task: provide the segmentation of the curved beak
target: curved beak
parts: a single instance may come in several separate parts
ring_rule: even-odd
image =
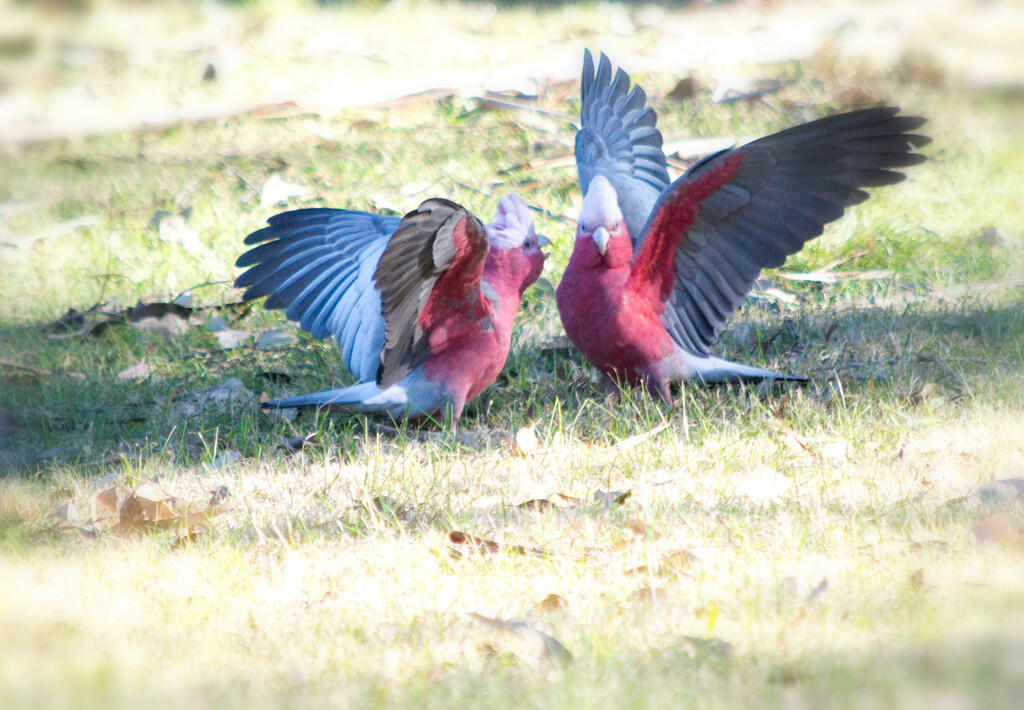
[[[545,235],[541,234],[536,234],[538,248],[542,249],[543,248],[548,246],[552,243]]]
[[[608,245],[610,237],[608,230],[602,226],[598,226],[595,230],[592,236],[599,253],[603,256],[605,255]]]

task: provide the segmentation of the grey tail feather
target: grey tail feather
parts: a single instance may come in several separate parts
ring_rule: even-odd
[[[375,382],[367,382],[340,389],[323,391],[309,394],[277,399],[262,403],[260,407],[275,409],[309,407],[328,407],[351,412],[368,412],[382,409],[382,407],[365,404],[365,399],[381,393]]]
[[[807,378],[783,374],[768,370],[745,365],[714,357],[704,357],[687,354],[687,364],[693,368],[694,374],[688,379],[699,379],[706,383],[712,383],[752,379],[761,380],[770,379],[790,381],[807,381]]]

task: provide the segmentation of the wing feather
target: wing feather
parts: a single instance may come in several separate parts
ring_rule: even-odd
[[[676,343],[694,354],[707,355],[724,323],[749,292],[761,269],[780,266],[809,240],[823,233],[824,225],[842,215],[846,208],[864,201],[869,195],[863,189],[891,185],[906,179],[899,170],[922,162],[925,157],[912,151],[929,143],[931,139],[911,132],[926,123],[924,118],[898,115],[898,108],[884,107],[841,114],[798,126],[704,159],[662,192],[638,240],[637,262],[647,259],[645,269],[655,269],[655,255],[675,246],[671,292],[666,295],[663,322]],[[691,220],[672,215],[688,214],[687,201],[699,202],[699,210]],[[718,183],[721,176],[729,178],[706,195],[698,186]],[[730,160],[740,166],[730,175]]]
[[[266,307],[283,309],[288,317],[316,337],[334,336],[342,347],[343,362],[361,380],[374,377],[377,364],[368,365],[367,352],[374,353],[378,360],[383,341],[383,316],[372,300],[376,293],[369,278],[385,245],[400,223],[399,218],[347,210],[316,208],[290,211],[271,217],[267,226],[250,234],[244,242],[255,246],[237,259],[236,266],[249,267],[234,283],[247,289],[243,297],[248,300],[267,295]],[[353,292],[360,293],[371,291],[370,300],[344,297]],[[358,347],[344,347],[346,337],[348,342],[359,343]]]
[[[575,153],[581,191],[584,195],[594,175],[604,175],[615,189],[631,238],[636,238],[661,193],[670,183],[662,146],[662,136],[656,127],[657,117],[653,110],[646,106],[646,94],[638,85],[630,89],[630,76],[620,69],[613,74],[610,60],[603,53],[595,71],[593,58],[588,49],[584,54],[582,81],[581,126],[576,136]]]
[[[376,380],[384,388],[401,379],[431,354],[429,335],[438,323],[474,304],[490,309],[480,290],[481,277],[489,243],[487,234],[481,222],[461,206],[447,200],[434,198],[424,201],[417,210],[406,215],[381,256],[373,277],[379,291],[385,323],[384,345]]]

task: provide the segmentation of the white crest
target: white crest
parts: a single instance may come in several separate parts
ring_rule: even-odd
[[[608,180],[604,176],[598,175],[591,180],[584,197],[578,221],[587,233],[591,233],[598,227],[602,226],[610,230],[622,221],[623,216],[618,204],[616,192]]]
[[[499,200],[493,223],[485,225],[491,245],[505,251],[520,247],[526,239],[535,235],[533,218],[529,208],[521,198],[511,193]]]

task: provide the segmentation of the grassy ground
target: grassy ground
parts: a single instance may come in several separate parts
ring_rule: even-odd
[[[257,115],[9,147],[0,184],[0,707],[410,707],[628,707],[1015,706],[1024,691],[1024,545],[1017,530],[1024,504],[1013,486],[981,488],[993,480],[1024,478],[1024,225],[1018,103],[997,89],[963,91],[957,78],[911,52],[882,67],[825,50],[794,61],[699,66],[697,96],[680,102],[667,96],[685,70],[672,68],[669,35],[701,21],[726,33],[730,9],[672,14],[652,25],[636,13],[633,34],[612,36],[599,8],[493,10],[410,4],[382,15],[359,9],[327,11],[265,4],[238,9],[188,5],[177,10],[100,8],[66,41],[56,19],[14,77],[12,92],[55,106],[81,87],[82,122],[97,105],[116,117],[142,107],[302,97],[292,115],[271,119]],[[229,287],[242,237],[282,207],[260,203],[271,174],[310,191],[287,204],[406,210],[430,195],[446,195],[487,216],[496,197],[514,189],[536,208],[539,226],[555,241],[544,278],[556,284],[568,256],[578,195],[573,167],[534,169],[571,152],[576,87],[553,83],[538,98],[544,113],[495,109],[467,95],[379,108],[322,108],[345,85],[356,95],[397,80],[563,56],[607,43],[652,68],[635,74],[651,95],[667,140],[766,133],[871,96],[929,116],[930,161],[846,216],[772,277],[788,297],[751,303],[734,319],[721,344],[726,356],[809,377],[806,387],[683,389],[673,410],[633,393],[609,402],[581,356],[563,348],[550,285],[528,292],[505,373],[470,406],[458,431],[380,435],[366,419],[305,415],[288,422],[259,412],[259,396],[310,391],[347,378],[332,344],[304,340],[280,349],[223,348],[207,322],[216,314],[248,334],[291,325],[261,309],[213,308],[238,297]],[[169,300],[190,288],[195,308],[173,337],[129,324],[73,338],[40,328],[67,310]],[[153,476],[177,498],[173,514],[220,506],[207,524],[159,531],[116,528],[128,493]],[[786,82],[765,100],[714,104],[709,89],[728,75]],[[188,209],[190,230],[153,227],[155,212]],[[784,279],[823,267],[838,275],[834,284]],[[289,455],[284,439],[316,433],[316,446]],[[457,531],[502,545],[496,554],[461,543]]]

